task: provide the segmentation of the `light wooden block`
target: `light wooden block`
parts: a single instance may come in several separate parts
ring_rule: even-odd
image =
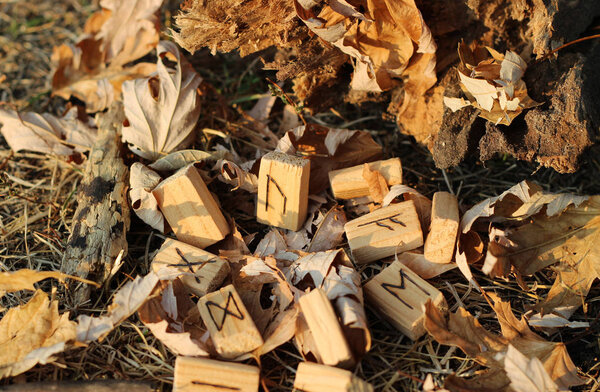
[[[395,261],[363,286],[367,300],[380,311],[382,315],[403,333],[413,340],[417,339],[425,333],[423,322],[424,316],[422,307],[430,297],[435,306],[445,311],[447,306],[442,293],[407,267],[398,261]]]
[[[271,152],[262,157],[260,167],[258,181],[257,222],[296,231],[302,226],[306,218],[308,202],[310,164],[309,160],[279,152]]]
[[[329,178],[330,184],[334,197],[338,199],[348,199],[369,196],[369,186],[363,177],[363,165],[358,165],[353,167],[336,170],[329,172]],[[402,166],[399,158],[391,158],[393,159],[384,160],[368,163],[371,170],[380,172],[386,181],[388,186],[396,185],[402,183]]]
[[[173,392],[214,392],[227,391],[250,392],[257,392],[259,388],[260,371],[258,367],[249,365],[220,361],[204,358],[185,357],[179,356],[175,362],[174,379]]]
[[[179,240],[203,249],[223,239],[230,231],[229,225],[222,213],[195,166],[191,164],[181,169],[158,185],[153,191],[154,195],[163,214]]]
[[[186,274],[180,278],[182,282],[190,292],[200,297],[219,288],[230,272],[230,266],[227,261],[213,254],[198,248],[173,239],[167,238],[154,257],[151,265],[154,272],[166,267],[174,267],[192,275]]]
[[[323,290],[314,288],[311,292],[300,297],[299,304],[305,320],[307,324],[318,349],[321,360],[324,364],[333,366],[348,367],[354,365],[353,355],[344,335],[336,314],[332,305]]]
[[[263,344],[263,340],[261,335],[233,285],[229,285],[217,291],[208,294],[201,298],[198,303],[198,308],[201,316],[208,330],[216,350],[223,357],[229,359],[252,351]]]
[[[426,259],[432,262],[439,263],[450,263],[453,257],[459,226],[459,215],[457,198],[453,195],[447,192],[436,192],[433,197],[430,230],[425,242],[424,253]]]
[[[423,236],[418,215],[413,201],[405,201],[379,209],[346,223],[345,228],[346,235],[354,258],[357,263],[368,263],[399,253],[417,248],[423,244]]]
[[[306,392],[373,392],[374,390],[371,385],[358,377],[354,376],[350,371],[310,362],[301,362],[298,366],[294,383],[294,389]]]

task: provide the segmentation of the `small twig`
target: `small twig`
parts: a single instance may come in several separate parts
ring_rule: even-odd
[[[590,36],[584,37],[571,41],[556,48],[544,55],[539,59],[534,62],[534,64],[536,64],[546,59],[555,53],[567,47],[577,43],[592,39],[599,38],[600,38],[600,34],[596,34]]]
[[[299,109],[296,104],[279,85],[274,82],[269,78],[266,78],[266,80],[279,90],[284,97],[287,102],[285,102],[293,106],[296,112],[305,126],[307,126],[307,123],[302,113]]]

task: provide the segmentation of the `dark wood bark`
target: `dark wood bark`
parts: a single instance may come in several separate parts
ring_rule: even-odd
[[[101,284],[107,280],[114,262],[121,250],[127,251],[126,235],[130,222],[130,209],[127,201],[128,169],[124,164],[121,154],[120,132],[124,116],[122,105],[113,105],[106,114],[100,115],[98,138],[90,153],[83,179],[77,190],[76,196],[78,205],[73,218],[71,231],[63,257],[61,268],[63,272],[91,280]],[[70,287],[72,305],[77,306],[88,300],[92,287],[89,285],[73,281]]]

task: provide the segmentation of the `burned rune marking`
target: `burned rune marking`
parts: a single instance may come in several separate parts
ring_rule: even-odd
[[[393,284],[389,283],[382,283],[382,288],[387,291],[400,301],[406,306],[413,311],[414,307],[409,304],[399,296],[397,292],[391,289],[395,289],[402,290],[406,288],[405,282],[405,278],[412,283],[426,295],[430,296],[430,293],[427,291],[417,283],[411,277],[404,273],[403,269],[399,269],[400,280],[400,284],[398,285]]]
[[[171,264],[171,266],[180,267],[188,267],[189,272],[193,274],[197,283],[200,284],[199,278],[195,275],[202,267],[208,263],[212,263],[216,262],[216,259],[209,259],[204,261],[194,262],[190,262],[184,255],[180,249],[176,247],[175,249],[177,253],[183,261],[183,264]],[[201,266],[196,270],[195,272],[192,267],[197,265]]]
[[[281,188],[275,180],[275,179],[268,174],[266,175],[267,179],[266,191],[265,200],[265,210],[267,210],[269,205],[268,201],[269,193],[269,183],[273,183],[283,199],[283,213],[285,214],[286,210],[287,198]]]
[[[240,320],[244,320],[244,316],[241,311],[232,293],[230,292],[227,299],[225,306],[221,306],[221,305],[213,301],[207,301],[206,304],[209,314],[213,323],[217,328],[218,331],[221,331],[228,315],[230,315]],[[221,320],[218,322],[215,317],[211,308],[211,307],[215,307],[224,311]],[[235,308],[234,311],[230,310],[230,303],[232,303]]]
[[[357,227],[361,227],[366,226],[372,224],[374,224],[378,226],[387,228],[389,230],[394,231],[394,229],[389,225],[385,223],[383,223],[384,221],[389,220],[390,222],[398,224],[404,227],[407,225],[395,217],[402,215],[399,213],[394,215],[387,217],[363,223],[358,225]]]
[[[241,389],[242,388],[233,387],[229,387],[210,383],[202,382],[203,381],[192,380],[191,384],[198,385],[207,386],[213,388],[221,389],[229,391],[240,391]]]

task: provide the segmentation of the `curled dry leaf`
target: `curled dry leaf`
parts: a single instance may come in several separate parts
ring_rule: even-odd
[[[225,150],[207,152],[199,150],[182,150],[180,151],[173,152],[163,157],[148,165],[152,169],[160,172],[169,171],[175,171],[192,163],[208,161],[217,161],[225,158],[232,154]]]
[[[382,147],[374,141],[368,131],[355,131],[329,128],[315,124],[309,124],[287,132],[280,140],[277,146],[277,150],[292,155],[304,156],[311,160],[310,187],[309,194],[317,194],[329,186],[328,171],[353,166],[379,159],[382,155]]]
[[[554,382],[561,388],[568,388],[582,383],[577,374],[577,369],[573,363],[563,343],[548,342],[530,330],[524,319],[519,320],[513,315],[509,302],[504,302],[492,294],[488,293],[494,302],[493,308],[496,314],[502,331],[502,335],[497,335],[489,331],[480,324],[478,320],[462,307],[455,312],[450,314],[447,320],[429,300],[425,306],[425,329],[440,343],[458,347],[477,362],[490,368],[489,374],[495,374],[495,380],[498,390],[503,390],[510,382],[504,370],[504,360],[510,343],[528,358],[538,358]]]
[[[438,263],[434,263],[426,259],[422,253],[412,252],[406,252],[396,255],[394,258],[406,266],[412,271],[424,279],[431,279],[457,267],[456,263],[448,263],[444,264]]]
[[[410,64],[411,58],[419,54],[431,54],[435,66],[435,44],[432,39],[431,34],[414,2],[406,1],[371,0],[364,3],[353,1],[337,1],[329,3],[318,1],[295,1],[296,11],[301,20],[318,36],[352,57],[355,61],[355,69],[351,85],[353,89],[367,91],[381,91],[388,90],[394,86],[392,78],[401,76]],[[425,90],[435,83],[435,75],[433,81]]]
[[[469,105],[482,110],[479,116],[497,124],[509,125],[523,110],[540,105],[528,96],[525,82],[521,79],[527,67],[526,63],[519,55],[512,51],[507,51],[504,56],[491,48],[484,49],[475,45],[470,46],[460,42],[458,51],[461,62],[457,70],[460,78],[461,87],[469,100],[461,98],[444,97],[444,103],[453,111],[457,111]]]
[[[199,98],[197,91],[202,79],[180,53],[176,45],[169,41],[161,41],[158,45],[157,76],[123,82],[124,111],[130,125],[122,128],[123,138],[133,152],[149,160],[156,160],[163,155],[185,147],[193,141],[194,135],[193,131],[200,114]],[[165,61],[166,58],[177,63],[174,71],[167,68]]]
[[[258,179],[256,175],[241,168],[236,164],[227,160],[221,160],[216,164],[219,168],[220,172],[218,179],[230,185],[234,185],[233,191],[240,188],[252,193],[258,193]]]
[[[317,228],[308,246],[307,251],[310,252],[319,252],[337,248],[342,241],[343,234],[345,233],[344,227],[347,221],[343,208],[340,206],[336,205],[329,210],[318,224]]]
[[[0,130],[12,150],[17,151],[26,150],[59,155],[68,156],[75,154],[76,152],[88,150],[94,142],[97,134],[97,130],[88,126],[77,118],[77,108],[73,107],[64,117],[59,118],[47,113],[41,114],[31,112],[19,113],[15,111],[0,109]]]
[[[14,308],[9,309],[0,321],[0,379],[17,375],[30,369],[38,363],[44,364],[54,361],[53,355],[63,351],[67,344],[75,340],[76,332],[76,323],[70,321],[68,312],[61,315],[58,312],[58,301],[49,299],[43,291],[38,290],[27,304]]]
[[[162,0],[142,0],[126,1],[105,0],[101,1],[102,10],[91,15],[84,27],[84,33],[75,45],[65,44],[54,48],[51,60],[53,67],[52,86],[53,94],[68,99],[72,96],[76,97],[86,103],[86,111],[97,112],[108,108],[114,100],[120,100],[122,82],[128,80],[148,76],[156,70],[155,64],[141,63],[125,68],[126,64],[143,56],[153,49],[158,42],[158,20],[156,13],[162,4]]]
[[[151,191],[161,182],[162,178],[158,174],[139,162],[134,162],[130,168],[129,187],[129,195],[132,207],[138,217],[153,228],[163,233],[165,232],[166,228],[165,224],[166,222],[162,212],[159,210],[157,201]]]
[[[191,356],[207,356],[214,351],[209,335],[203,325],[196,307],[180,280],[176,279],[172,282],[166,282],[157,286],[154,294],[138,309],[138,316],[144,324],[154,335],[158,339],[173,352],[178,355]]]
[[[362,177],[367,182],[369,189],[370,197],[375,203],[380,204],[383,202],[384,198],[389,192],[389,188],[387,184],[386,180],[380,172],[376,170],[371,170],[368,164],[365,163],[363,166]]]

